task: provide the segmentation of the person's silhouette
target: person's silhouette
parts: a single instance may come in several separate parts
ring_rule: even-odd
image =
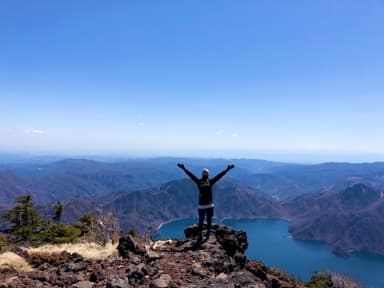
[[[202,176],[200,179],[187,169],[185,168],[184,164],[180,163],[176,165],[183,170],[197,185],[199,190],[199,206],[198,210],[199,220],[199,240],[202,240],[202,235],[203,225],[205,214],[207,218],[207,235],[209,235],[213,216],[214,212],[214,205],[212,193],[212,186],[226,174],[227,172],[235,167],[234,165],[228,165],[226,169],[219,173],[213,178],[209,178],[209,170],[205,168],[202,171]]]

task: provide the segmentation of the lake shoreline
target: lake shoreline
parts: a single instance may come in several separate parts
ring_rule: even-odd
[[[259,259],[269,266],[274,267],[280,267],[298,279],[309,280],[314,271],[328,270],[333,271],[339,274],[346,275],[367,287],[372,288],[379,288],[384,287],[384,279],[377,279],[376,275],[380,275],[384,269],[384,258],[380,255],[361,252],[354,252],[347,259],[336,255],[332,252],[331,245],[325,242],[316,240],[302,240],[289,237],[288,227],[291,220],[284,218],[277,218],[261,217],[247,218],[224,217],[215,219],[216,223],[233,227],[236,230],[246,231],[249,244],[247,251],[247,259]],[[199,219],[191,217],[167,221],[167,225],[163,223],[159,236],[169,239],[182,237],[185,228],[192,223],[196,223]]]
[[[295,237],[292,233],[289,232],[289,228],[288,226],[287,233],[292,239],[297,241],[312,242],[316,242],[324,244],[329,245],[332,253],[339,257],[345,258],[349,258],[352,254],[361,253],[367,253],[378,256],[384,257],[384,255],[379,253],[374,253],[370,251],[362,251],[350,249],[349,250],[335,249],[334,245],[325,241],[321,240],[313,239],[303,239]],[[222,222],[226,220],[266,220],[272,220],[270,221],[279,220],[283,220],[288,222],[292,224],[294,220],[289,218],[283,217],[275,217],[260,216],[256,217],[223,217],[219,218],[214,216],[212,223],[216,223],[222,225]],[[160,223],[155,232],[156,236],[164,225],[169,224],[175,221],[178,221],[186,219],[195,219],[198,225],[198,217],[189,217],[187,218],[174,218],[171,220]]]
[[[213,221],[214,219],[219,225],[222,221],[227,220],[255,220],[259,219],[270,220],[284,220],[290,222],[292,222],[292,220],[288,218],[283,217],[277,218],[266,217],[262,216],[257,216],[259,217],[251,217],[253,218],[247,217],[224,217],[220,218],[216,217],[213,217]],[[189,217],[185,218],[174,218],[170,220],[163,222],[161,222],[158,226],[156,230],[159,231],[162,227],[164,225],[172,223],[172,222],[187,219],[196,219],[196,220],[198,224],[198,218],[196,217]],[[212,221],[212,223],[215,223],[216,222]],[[217,221],[217,219],[218,219],[220,220]]]
[[[280,218],[274,218],[261,216],[259,217],[251,217],[253,218],[245,217],[221,217],[223,218],[213,217],[212,223],[214,224],[215,223],[221,225],[225,225],[221,223],[226,220],[256,220],[260,219],[261,220],[272,220],[270,221],[279,220],[283,220],[291,223],[293,221],[290,219],[282,217]],[[163,222],[160,223],[154,231],[153,236],[155,237],[159,235],[160,233],[161,228],[165,225],[171,224],[173,222],[192,219],[197,222],[194,224],[198,224],[198,220],[199,221],[197,217],[188,217],[186,218],[174,218],[170,220]],[[295,239],[287,229],[287,234],[288,232],[289,236],[296,240],[306,241],[299,239]]]

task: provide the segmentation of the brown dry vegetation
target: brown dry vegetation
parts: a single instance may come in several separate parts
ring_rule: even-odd
[[[94,243],[79,243],[75,244],[71,244],[51,245],[45,245],[35,248],[31,248],[25,249],[31,257],[34,256],[46,254],[47,255],[60,255],[64,251],[71,253],[77,253],[87,259],[92,260],[100,260],[115,256],[118,254],[117,249],[117,244],[108,244],[104,246]]]
[[[78,253],[86,259],[93,260],[101,260],[117,256],[118,254],[116,247],[118,245],[107,244],[105,247],[94,243],[80,243],[76,244],[48,245],[41,246],[36,248],[24,248],[23,250],[30,256],[31,260],[38,259],[48,263],[53,263],[59,261],[66,261],[69,253],[62,253],[65,251],[71,253]],[[32,271],[32,269],[25,259],[10,251],[0,254],[0,271],[4,269],[8,270],[23,271],[25,272]]]
[[[12,252],[6,252],[1,254],[0,255],[0,271],[3,270],[11,270],[27,272],[32,271],[32,269],[30,266],[23,258]]]

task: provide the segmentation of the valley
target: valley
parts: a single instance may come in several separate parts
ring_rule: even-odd
[[[367,251],[384,255],[384,249],[382,228],[384,223],[384,200],[381,192],[384,185],[384,163],[353,164],[347,163],[326,163],[314,165],[300,165],[249,159],[187,159],[182,159],[197,175],[203,167],[210,167],[212,175],[220,171],[229,163],[233,163],[237,167],[214,187],[215,215],[219,219],[227,217],[236,218],[286,218],[292,221],[289,231],[297,239],[323,241],[332,245],[336,253],[347,255],[349,251]],[[41,213],[52,213],[53,202],[60,201],[64,204],[63,221],[72,223],[85,212],[99,215],[113,211],[118,218],[123,232],[133,229],[140,233],[147,229],[155,231],[161,223],[174,219],[195,217],[197,213],[197,190],[194,183],[188,179],[175,165],[181,159],[171,158],[157,158],[155,159],[137,159],[118,162],[105,162],[83,159],[68,159],[50,163],[34,163],[11,165],[3,162],[0,171],[0,212],[9,209],[17,196],[31,194]]]

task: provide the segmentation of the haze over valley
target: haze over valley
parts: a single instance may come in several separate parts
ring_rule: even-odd
[[[214,210],[217,223],[224,218],[250,218],[289,219],[288,235],[301,240],[317,240],[330,245],[337,256],[347,257],[358,251],[384,255],[384,135],[382,131],[384,99],[384,4],[381,0],[245,1],[216,0],[204,1],[25,1],[1,0],[0,8],[0,251],[16,248],[17,240],[29,244],[53,241],[85,241],[84,234],[93,241],[101,238],[106,242],[124,234],[139,235],[157,233],[161,224],[177,219],[197,219],[198,189],[176,164],[182,163],[199,177],[203,168],[208,168],[212,177],[232,164],[236,167],[214,186]],[[109,269],[91,271],[93,279],[104,287],[111,280],[156,286],[157,280],[169,279],[170,275],[160,275],[169,262],[160,259],[155,272],[143,250],[139,252],[142,261],[129,262],[138,255],[122,261],[131,274],[121,280],[119,259]],[[214,277],[216,284],[229,278],[238,286],[243,280],[273,288],[272,283],[297,287],[296,283],[262,271],[265,266],[249,262],[249,279],[242,278],[245,250],[242,246],[240,266],[228,276],[226,266],[212,272],[221,259],[213,257],[207,270],[195,269],[190,273],[195,282],[202,272],[204,286]],[[76,273],[70,273],[63,278],[59,260],[43,280],[50,287],[69,286]],[[25,279],[12,272],[0,276],[14,287],[33,287],[40,283],[41,275],[33,272]],[[206,247],[213,246],[221,257],[228,257],[221,249],[222,235],[229,227],[217,227],[215,237]],[[83,261],[82,277],[91,276]],[[186,280],[181,276],[180,286],[185,287]],[[243,234],[233,231],[228,237]],[[193,262],[202,254],[197,251]],[[46,262],[36,266],[44,269]]]
[[[16,197],[28,194],[32,195],[41,212],[51,213],[54,202],[60,201],[64,203],[63,221],[72,223],[84,213],[90,212],[99,215],[113,211],[118,217],[121,227],[126,232],[133,228],[142,234],[149,227],[155,231],[160,224],[174,219],[196,217],[197,191],[194,183],[178,170],[176,164],[182,160],[198,175],[203,167],[209,167],[212,174],[218,173],[229,163],[235,164],[236,169],[228,175],[214,188],[215,208],[215,216],[219,219],[226,217],[241,218],[267,217],[272,218],[289,218],[292,222],[290,231],[296,239],[319,240],[332,244],[335,252],[345,255],[349,250],[360,250],[384,254],[380,227],[384,224],[382,212],[384,183],[384,163],[327,163],[310,165],[286,163],[252,159],[203,159],[187,158],[181,159],[165,157],[149,159],[133,159],[120,162],[106,162],[82,159],[67,159],[49,163],[3,163],[0,172],[0,196],[3,212],[13,206]]]

